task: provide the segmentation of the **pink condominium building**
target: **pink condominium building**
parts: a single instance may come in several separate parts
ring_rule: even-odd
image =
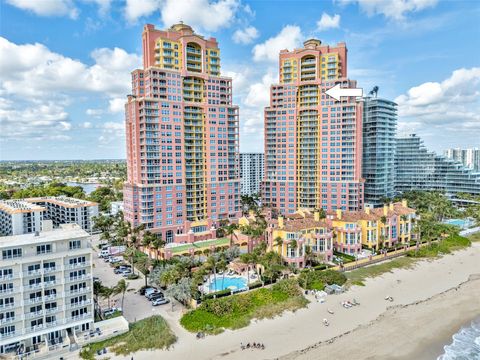
[[[239,144],[238,107],[232,104],[232,79],[220,76],[220,52],[216,38],[206,39],[195,33],[189,25],[177,24],[164,31],[158,30],[152,25],[146,25],[142,34],[143,58],[143,68],[132,71],[132,94],[128,96],[126,108],[127,166],[128,172],[124,192],[124,218],[135,226],[145,224],[146,228],[162,237],[167,243],[192,241],[216,236],[212,227],[218,219],[239,217],[240,180],[239,175]]]
[[[343,87],[356,87],[356,82],[347,78],[347,49],[345,43],[340,43],[335,47],[322,45],[319,40],[312,39],[305,42],[303,48],[291,51],[285,50],[280,51],[279,84],[271,85],[270,106],[265,108],[265,176],[262,186],[262,198],[265,205],[270,206],[285,214],[292,213],[300,208],[334,210],[360,210],[363,206],[363,181],[361,177],[362,143],[362,103],[356,101],[353,96],[336,101],[324,92],[338,83]]]

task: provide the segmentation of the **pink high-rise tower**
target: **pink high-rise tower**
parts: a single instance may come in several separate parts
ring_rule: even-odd
[[[128,177],[124,187],[124,214],[126,220],[137,226],[141,224],[167,242],[181,242],[212,237],[216,234],[212,227],[220,219],[238,217],[240,204],[238,107],[232,104],[232,82],[230,78],[220,77],[220,52],[215,38],[206,39],[195,33],[189,25],[177,24],[164,31],[156,30],[153,25],[145,25],[143,33],[143,68],[132,71],[132,94],[128,96],[126,108],[127,162]]]
[[[347,79],[347,51],[345,43],[340,43],[335,47],[322,45],[319,40],[312,39],[305,42],[303,48],[291,51],[285,50],[280,51],[279,84],[271,85],[270,104],[265,110],[265,178],[262,185],[262,199],[264,204],[286,214],[291,213],[300,208],[322,208],[326,210],[357,210],[363,208],[363,181],[361,177],[362,145],[362,104],[351,97],[343,98],[339,102],[324,93],[336,84],[346,87],[355,87],[356,82]]]

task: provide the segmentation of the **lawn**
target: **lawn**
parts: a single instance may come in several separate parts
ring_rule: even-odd
[[[130,330],[126,333],[109,339],[104,341],[88,344],[81,350],[80,355],[83,359],[90,360],[95,360],[96,351],[105,348],[109,348],[109,351],[119,355],[127,355],[134,352],[142,350],[161,349],[169,348],[172,344],[176,342],[177,338],[163,318],[159,316],[154,316],[144,319],[130,325]]]
[[[180,321],[183,327],[192,332],[197,332],[202,331],[211,334],[217,334],[222,332],[226,329],[236,329],[248,326],[252,319],[272,318],[288,310],[293,311],[304,307],[308,304],[308,300],[304,298],[296,280],[294,279],[283,280],[275,284],[270,288],[263,288],[244,293],[222,298],[206,300],[195,310],[193,310],[183,316]]]
[[[444,239],[425,246],[421,248],[417,251],[415,250],[411,250],[407,252],[407,257],[420,258],[434,258],[442,255],[451,253],[453,251],[460,250],[471,246],[471,242],[468,238],[458,235],[451,235]]]
[[[385,273],[390,272],[394,269],[401,268],[406,268],[410,267],[414,264],[416,260],[408,257],[399,257],[399,258],[389,261],[378,264],[356,269],[356,270],[345,272],[345,274],[348,280],[347,284],[351,285],[355,285],[364,286],[364,282],[367,278],[374,277],[381,275]]]
[[[345,283],[347,279],[343,273],[333,270],[305,270],[301,272],[298,278],[298,282],[302,288],[310,290],[323,290],[327,284],[330,285],[334,284],[341,285]]]
[[[361,268],[351,271],[345,273],[348,280],[348,284],[363,286],[366,278],[378,276],[397,268],[407,268],[412,266],[418,260],[426,258],[435,258],[444,254],[448,254],[454,251],[463,249],[469,247],[472,241],[467,238],[457,235],[451,235],[442,240],[420,248],[418,251],[412,250],[408,251],[406,257],[400,257],[396,259],[382,263]]]

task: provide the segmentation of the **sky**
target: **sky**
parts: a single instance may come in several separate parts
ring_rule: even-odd
[[[149,23],[159,28],[166,28],[180,21],[191,25],[198,34],[215,37],[220,43],[222,75],[233,77],[234,102],[240,106],[240,151],[245,152],[263,152],[263,108],[269,104],[269,86],[278,81],[278,54],[281,49],[300,48],[304,40],[314,37],[331,46],[345,40],[348,50],[348,76],[367,92],[375,85],[379,86],[379,96],[396,101],[399,106],[398,135],[416,133],[422,137],[429,149],[439,152],[448,147],[480,147],[480,1],[402,0],[326,0],[319,1],[173,0],[0,0],[0,160],[81,159],[125,158],[124,103],[131,89],[130,72],[141,65],[141,35],[144,24]]]

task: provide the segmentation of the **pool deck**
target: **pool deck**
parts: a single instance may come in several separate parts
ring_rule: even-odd
[[[210,275],[209,279],[202,285],[200,286],[200,290],[205,294],[207,294],[215,292],[224,290],[229,288],[230,287],[225,285],[223,289],[219,289],[211,290],[209,285],[213,284],[214,280],[214,276]],[[236,274],[238,275],[225,275],[225,280],[235,278],[244,280],[244,287],[240,288],[236,287],[236,289],[232,289],[234,292],[239,291],[248,290],[248,280],[246,276],[240,275]],[[223,275],[224,274],[220,275],[217,274],[217,282],[222,280],[223,276]]]

